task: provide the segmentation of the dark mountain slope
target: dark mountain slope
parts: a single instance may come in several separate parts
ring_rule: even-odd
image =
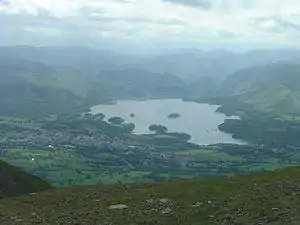
[[[144,224],[150,225],[154,224],[173,225],[202,225],[206,224],[227,225],[235,224],[250,225],[254,224],[291,225],[300,223],[300,189],[299,166],[279,171],[256,174],[226,179],[193,180],[126,186],[122,185],[116,186],[100,187],[74,187],[49,191],[32,196],[4,200],[0,201],[0,224],[12,224],[20,222],[24,224],[100,224],[139,225]]]
[[[0,198],[12,196],[25,195],[34,192],[42,191],[51,188],[51,185],[44,181],[32,175],[28,174],[25,172],[2,161],[0,161]]]

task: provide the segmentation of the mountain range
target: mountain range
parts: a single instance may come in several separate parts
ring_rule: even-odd
[[[113,100],[125,98],[171,98],[198,99],[221,98],[218,102],[223,105],[228,98],[252,107],[256,110],[274,114],[298,113],[300,109],[299,98],[299,66],[297,62],[300,58],[300,52],[295,50],[263,50],[244,53],[235,53],[224,51],[205,52],[198,50],[190,50],[144,58],[115,53],[82,47],[41,47],[18,46],[14,47],[0,47],[0,75],[1,97],[0,114],[15,116],[41,116],[74,112],[86,110],[93,104],[104,103],[109,103]]]
[[[93,51],[83,48],[66,48],[59,49],[53,48],[32,48],[28,47],[10,48],[3,47],[0,56],[0,84],[1,88],[0,107],[0,115],[7,116],[32,117],[68,113],[86,110],[93,104],[102,103],[108,103],[115,99],[126,98],[165,97],[178,97],[184,92],[182,82],[178,77],[166,73],[162,74],[157,74],[143,70],[126,68],[118,69],[117,65],[121,61],[115,57],[113,61],[107,52],[104,56],[101,52]],[[125,61],[127,57],[122,57]]]
[[[207,51],[202,51],[198,49],[191,49],[178,51],[171,53],[149,56],[148,57],[134,56],[125,52],[120,52],[116,53],[104,50],[93,48],[73,46],[31,47],[33,46],[9,46],[7,47],[0,47],[0,59],[16,59],[37,62],[50,66],[70,67],[82,71],[86,74],[98,74],[101,70],[122,69],[138,69],[160,74],[169,73],[184,79],[196,79],[201,76],[206,76],[218,80],[222,80],[228,76],[241,69],[256,66],[271,64],[281,61],[290,62],[298,62],[300,58],[300,51],[291,49],[265,50],[255,50],[247,52],[236,53],[223,50]]]

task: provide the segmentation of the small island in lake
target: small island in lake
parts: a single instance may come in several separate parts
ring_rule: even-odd
[[[172,113],[168,115],[168,118],[175,119],[175,118],[179,118],[181,115],[178,113]]]

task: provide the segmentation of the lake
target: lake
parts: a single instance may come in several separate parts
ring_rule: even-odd
[[[166,126],[170,132],[182,132],[190,134],[192,137],[191,142],[203,145],[221,143],[228,143],[241,144],[241,141],[233,139],[231,135],[218,130],[218,125],[222,124],[226,118],[239,118],[235,117],[227,117],[225,114],[214,112],[220,106],[205,104],[201,104],[194,102],[186,102],[179,99],[157,99],[153,100],[147,100],[143,101],[131,100],[118,101],[112,105],[96,105],[91,108],[91,114],[102,113],[108,118],[115,117],[121,117],[127,121],[127,122],[134,123],[136,127],[133,133],[140,134],[147,134],[151,133],[148,128],[152,124],[160,124]],[[167,118],[170,113],[177,113],[181,116],[177,118]],[[135,114],[133,118],[131,114]]]

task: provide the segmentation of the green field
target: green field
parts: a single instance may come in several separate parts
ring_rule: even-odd
[[[265,170],[273,170],[290,166],[282,162],[277,158],[271,157],[261,160],[256,163],[252,163],[246,156],[238,156],[212,149],[207,148],[182,151],[175,151],[173,155],[174,159],[178,165],[173,169],[166,170],[162,168],[158,170],[154,167],[135,167],[123,160],[121,156],[113,153],[103,152],[93,152],[89,157],[79,154],[75,151],[71,150],[41,149],[10,149],[6,150],[4,155],[1,156],[1,159],[38,176],[50,182],[55,186],[64,186],[88,184],[92,185],[99,184],[111,184],[120,182],[124,183],[143,182],[158,180],[188,179],[199,176],[211,176],[225,174],[230,175],[237,172],[244,173]]]
[[[176,152],[177,155],[188,156],[200,155],[209,154],[213,154],[219,151],[208,149],[195,149],[197,150],[192,150],[180,151]]]
[[[181,151],[175,153],[183,160],[193,160],[197,162],[203,163],[208,162],[239,162],[243,161],[243,157],[233,156],[223,152],[220,152],[216,150],[203,149],[197,149],[199,150],[195,150]]]
[[[118,156],[107,153],[97,153],[93,159],[90,159],[82,157],[67,151],[22,149],[7,149],[5,156],[1,156],[1,159],[43,178],[56,186],[69,186],[75,184],[109,184],[116,183],[121,181],[125,183],[142,182],[147,179],[143,178],[152,172],[133,170],[128,172],[124,171],[122,166],[105,165],[101,165],[101,162],[106,164],[110,162],[115,164],[115,160],[120,158]],[[121,172],[111,172],[116,170]],[[93,164],[97,161],[97,165]]]

